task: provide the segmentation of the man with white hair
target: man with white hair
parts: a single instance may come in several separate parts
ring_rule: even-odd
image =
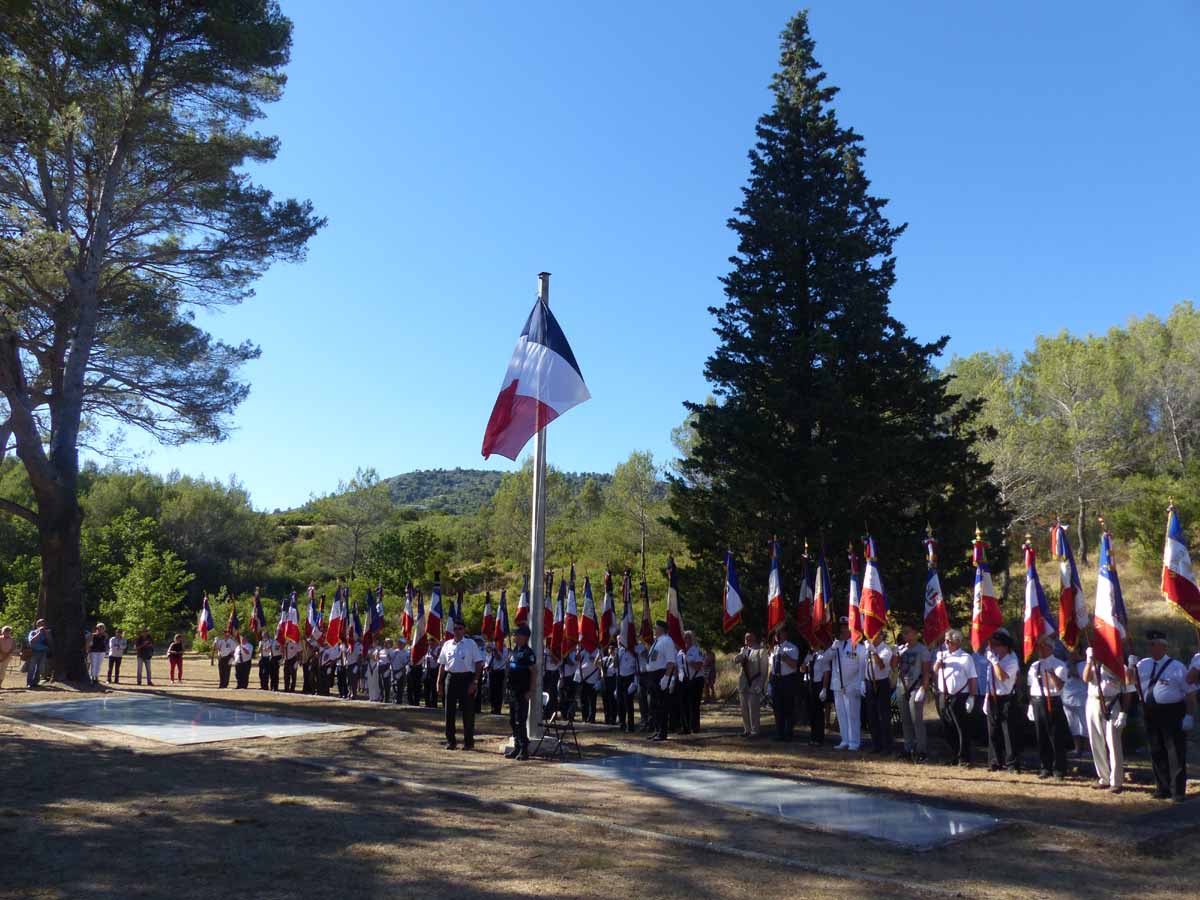
[[[1073,743],[1062,701],[1062,691],[1068,677],[1067,664],[1053,654],[1054,643],[1050,635],[1043,635],[1036,645],[1036,651],[1039,657],[1028,669],[1028,683],[1040,761],[1038,778],[1049,778],[1053,772],[1054,780],[1061,781],[1066,777],[1068,747]]]
[[[1152,630],[1146,633],[1150,644],[1150,656],[1139,661],[1136,669],[1144,701],[1144,716],[1156,785],[1155,798],[1181,802],[1185,799],[1187,777],[1186,766],[1186,732],[1192,730],[1196,708],[1197,685],[1188,683],[1187,670],[1183,663],[1168,656],[1166,635],[1162,631]]]
[[[828,670],[825,676],[825,686],[820,696],[821,701],[826,702],[830,688],[833,694],[841,742],[834,749],[858,751],[861,743],[861,705],[865,690],[866,652],[851,641],[848,619],[842,616],[839,620],[838,637],[826,651]]]
[[[962,632],[952,628],[945,635],[946,648],[938,651],[933,667],[939,691],[943,698],[943,720],[946,727],[946,736],[953,754],[951,762],[968,769],[971,763],[971,738],[969,718],[974,708],[977,685],[977,677],[975,661],[972,655],[964,650]]]

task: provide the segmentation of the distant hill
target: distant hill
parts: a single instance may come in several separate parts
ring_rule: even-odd
[[[490,500],[498,488],[504,473],[493,471],[456,468],[452,469],[420,470],[393,476],[383,480],[388,486],[394,501],[398,506],[457,514],[475,513]],[[592,473],[561,473],[573,492],[578,490],[590,477],[603,486],[611,480],[611,475]]]

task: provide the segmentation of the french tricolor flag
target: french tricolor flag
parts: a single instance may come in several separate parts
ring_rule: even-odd
[[[981,652],[994,632],[1003,625],[1003,617],[986,558],[987,543],[983,541],[981,532],[977,527],[972,547],[972,561],[976,568],[976,573],[974,587],[970,639],[974,652]]]
[[[1126,636],[1127,615],[1124,606],[1121,588],[1112,552],[1111,536],[1106,530],[1101,536],[1100,556],[1094,619],[1092,648],[1095,659],[1119,678],[1124,678],[1125,672],[1124,640]]]
[[[493,630],[492,637],[498,649],[503,647],[510,629],[509,617],[507,604],[506,589],[501,589],[498,612]]]
[[[723,630],[728,634],[740,621],[742,616],[743,602],[740,593],[740,586],[732,552],[727,550],[726,557],[726,570],[723,600]]]
[[[600,617],[600,632],[606,644],[617,634],[617,625],[615,615],[615,605],[612,590],[612,577],[610,572],[606,571],[604,577],[604,592]]]
[[[202,601],[202,609],[198,618],[197,630],[201,640],[206,640],[209,631],[214,630],[214,621],[210,607],[207,593],[204,593]]]
[[[850,577],[848,607],[848,622],[852,643],[857,644],[863,637],[863,621],[860,603],[860,583],[859,562],[852,541],[847,551],[850,569]]]
[[[822,649],[829,646],[833,639],[832,590],[823,545],[818,558],[813,585],[812,617],[813,625],[814,645]]]
[[[624,574],[622,587],[623,603],[623,608],[619,632],[618,642],[631,653],[637,642],[637,634],[632,614],[631,581],[631,571],[627,569]]]
[[[545,578],[543,597],[543,645],[552,648],[556,647],[553,630],[555,619],[555,608],[551,597],[553,590],[553,572],[547,572]],[[563,589],[565,592],[565,582],[563,582]]]
[[[528,578],[526,575],[523,579],[522,589],[519,596],[518,605],[515,616],[515,626],[519,627],[523,625],[528,625],[530,613],[530,600],[528,584]]]
[[[770,543],[770,566],[768,582],[768,589],[767,632],[772,634],[784,626],[786,619],[783,596],[779,556],[779,544],[775,538]]]
[[[531,437],[559,416],[590,397],[574,355],[562,330],[546,302],[538,298],[518,340],[485,431],[481,453],[485,459],[495,453],[514,460]]]
[[[591,653],[595,653],[600,644],[600,625],[598,619],[589,577],[585,575],[584,588],[584,606],[579,628],[579,640],[584,649]]]
[[[882,632],[888,621],[888,603],[877,561],[876,545],[872,537],[868,534],[864,539],[865,567],[861,599],[861,610],[862,628],[867,639],[873,643]]]
[[[801,560],[800,589],[796,614],[797,628],[800,634],[811,647],[816,643],[813,618],[813,574],[810,565],[810,560],[806,544]]]
[[[325,635],[326,642],[330,645],[336,645],[340,643],[344,635],[345,624],[347,611],[342,587],[339,585],[335,590],[334,596],[329,616],[329,620]]]
[[[1069,647],[1076,647],[1088,624],[1086,601],[1077,568],[1067,536],[1067,527],[1060,522],[1051,527],[1051,551],[1060,561],[1059,634],[1064,644]]]
[[[559,591],[552,619],[550,645],[553,653],[561,658],[571,648],[564,648],[564,626],[567,591],[565,579],[560,579]]]
[[[564,615],[563,636],[562,643],[564,655],[574,649],[578,643],[580,634],[578,602],[575,587],[575,568],[572,563],[570,570],[570,575]]]
[[[495,623],[496,621],[492,603],[490,591],[485,593],[485,603],[481,628],[481,632],[486,641],[494,639]]]
[[[1025,661],[1029,662],[1034,656],[1038,641],[1044,636],[1057,634],[1057,624],[1051,612],[1036,569],[1036,554],[1031,541],[1028,538],[1024,546],[1025,562],[1027,569],[1023,637],[1023,646]]]
[[[414,603],[415,587],[410,579],[405,586],[405,603],[400,620],[400,627],[401,635],[407,640],[411,641],[415,622]]]
[[[416,666],[421,665],[429,649],[429,640],[427,632],[427,619],[424,606],[423,592],[417,592],[416,601],[416,608],[413,627],[413,640],[411,653],[412,665]]]
[[[1173,503],[1169,508],[1168,524],[1164,551],[1161,589],[1165,599],[1179,607],[1194,624],[1200,627],[1200,590],[1193,572],[1185,536]]]
[[[431,591],[431,597],[425,625],[425,633],[429,640],[435,643],[440,643],[442,639],[443,609],[442,604],[442,593],[440,583],[440,572],[435,572],[434,582]]]
[[[923,639],[927,646],[933,647],[940,643],[949,626],[948,612],[943,597],[937,567],[937,543],[929,527],[924,544],[926,552],[927,570],[923,624]]]
[[[669,556],[667,565],[668,585],[667,608],[667,618],[668,632],[678,648],[682,649],[684,645],[683,633],[684,628],[679,606],[679,602],[677,586],[677,569],[673,557]]]

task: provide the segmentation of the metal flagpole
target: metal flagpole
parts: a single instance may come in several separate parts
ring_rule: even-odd
[[[540,740],[543,734],[543,717],[542,688],[544,668],[543,625],[544,603],[544,568],[546,505],[546,434],[541,417],[541,405],[538,403],[534,450],[531,526],[530,610],[529,614],[530,640],[536,659],[530,694],[530,706],[527,723],[529,740]],[[540,301],[548,305],[550,272],[538,273],[538,296]]]

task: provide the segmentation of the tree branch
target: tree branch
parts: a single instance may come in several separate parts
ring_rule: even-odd
[[[12,501],[6,499],[0,498],[0,512],[6,512],[13,516],[24,519],[35,525],[39,522],[36,512]]]

